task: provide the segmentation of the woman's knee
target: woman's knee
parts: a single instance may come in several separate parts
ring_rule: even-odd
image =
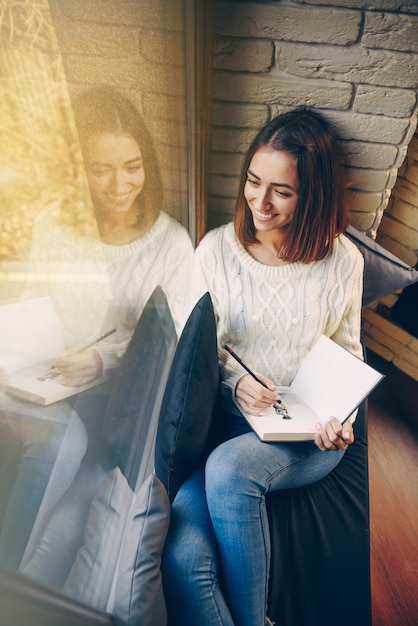
[[[252,467],[254,467],[253,456],[251,452],[251,434],[246,434],[224,442],[213,451],[206,462],[205,474],[206,486],[206,493],[211,495],[219,494],[223,499],[227,493],[233,494],[237,489],[242,490],[246,485],[250,486],[253,482],[252,471]]]

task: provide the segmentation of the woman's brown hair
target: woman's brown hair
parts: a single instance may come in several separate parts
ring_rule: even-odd
[[[298,109],[279,115],[262,127],[249,147],[243,166],[236,205],[234,221],[236,235],[245,248],[258,242],[251,212],[244,195],[248,169],[255,153],[261,149],[284,151],[295,157],[297,165],[298,185],[298,202],[292,222],[279,252],[280,258],[289,262],[302,262],[307,263],[324,258],[331,252],[335,238],[346,230],[349,224],[349,212],[345,202],[343,174],[338,147],[337,137],[330,123],[318,112],[307,109]]]
[[[107,86],[102,86],[89,89],[76,98],[73,104],[74,116],[83,154],[88,141],[93,135],[105,133],[128,135],[134,139],[140,148],[143,159],[145,178],[144,186],[136,201],[139,209],[139,218],[147,222],[148,226],[152,225],[158,216],[162,201],[162,182],[155,149],[148,129],[133,102],[115,89]]]

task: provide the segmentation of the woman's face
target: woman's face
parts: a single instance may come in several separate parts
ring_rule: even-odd
[[[136,199],[143,189],[145,181],[145,175],[142,154],[137,142],[132,136],[109,133],[100,133],[91,137],[88,141],[85,150],[86,170],[90,189],[93,200],[97,209],[104,213],[125,213],[132,208]]]
[[[287,229],[292,221],[296,209],[298,198],[298,182],[297,167],[295,158],[285,151],[277,151],[267,148],[262,148],[253,155],[247,173],[247,179],[244,189],[244,194],[252,215],[255,228],[259,233]]]

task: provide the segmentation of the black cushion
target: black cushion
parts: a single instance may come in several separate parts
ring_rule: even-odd
[[[334,470],[321,480],[307,487],[279,491],[266,495],[272,545],[272,556],[269,585],[268,616],[282,626],[334,626],[371,625],[370,553],[367,436],[367,400],[360,405],[354,426],[355,442],[349,446],[343,458]],[[341,610],[342,597],[344,605]]]
[[[202,458],[205,451],[212,420],[213,412],[219,381],[216,326],[212,302],[209,293],[205,293],[195,306],[185,326],[178,343],[164,394],[157,433],[155,455],[155,473],[166,488],[171,502],[184,481],[192,472]]]
[[[156,288],[145,306],[115,377],[111,393],[105,411],[103,432],[105,440],[112,448],[115,465],[119,466],[126,477],[132,490],[137,487],[139,467],[143,464],[144,449],[153,441],[157,427],[157,422],[164,390],[177,340],[173,319],[164,293],[160,287]]]

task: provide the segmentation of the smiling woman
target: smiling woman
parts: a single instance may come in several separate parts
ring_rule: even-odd
[[[229,350],[219,351],[221,382],[215,418],[220,425],[219,439],[207,458],[181,486],[173,502],[171,522],[163,562],[164,586],[172,625],[241,626],[265,626],[266,619],[270,562],[270,538],[266,504],[266,494],[309,485],[320,480],[335,469],[354,440],[353,425],[355,414],[342,425],[331,415],[324,423],[317,423],[310,442],[262,442],[243,419],[242,412],[263,417],[270,407],[281,400],[277,386],[290,384],[304,359],[322,333],[361,359],[360,324],[363,263],[359,251],[343,234],[348,217],[343,195],[336,137],[332,127],[319,113],[311,110],[295,110],[276,117],[260,129],[246,155],[239,188],[234,222],[210,231],[200,242],[195,255],[194,288],[198,294],[209,291],[216,313],[218,346],[230,345],[257,375],[256,379],[239,366]]]

